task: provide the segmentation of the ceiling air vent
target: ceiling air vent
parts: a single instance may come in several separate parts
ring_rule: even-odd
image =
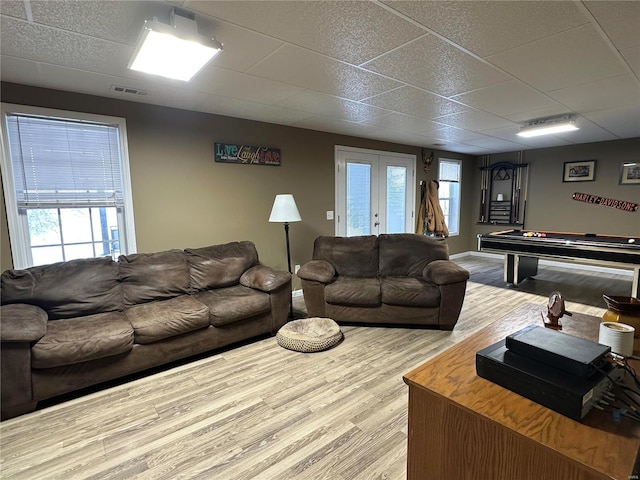
[[[144,90],[133,88],[113,85],[111,88],[111,91],[118,94],[135,95],[140,96],[144,96],[148,94],[148,92]]]

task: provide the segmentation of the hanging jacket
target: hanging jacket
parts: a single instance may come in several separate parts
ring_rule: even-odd
[[[425,234],[430,235],[449,237],[449,232],[444,220],[444,215],[441,208],[438,197],[438,187],[435,181],[432,180],[428,182],[425,204],[426,210],[426,222]]]

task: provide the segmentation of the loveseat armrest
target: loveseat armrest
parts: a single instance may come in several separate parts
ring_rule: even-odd
[[[27,304],[8,304],[0,306],[0,340],[3,342],[36,342],[46,334],[48,317],[47,313],[39,307]]]
[[[424,278],[433,282],[438,285],[447,285],[462,282],[466,282],[469,278],[469,272],[455,263],[448,260],[436,260],[429,263],[424,269],[423,274]]]
[[[326,284],[330,283],[334,280],[336,273],[335,269],[332,264],[324,260],[312,260],[302,265],[297,273],[298,277],[304,280],[314,281]]]
[[[255,265],[245,272],[240,279],[240,284],[247,287],[263,291],[268,293],[275,290],[289,282],[291,282],[291,273],[279,270],[263,265]]]

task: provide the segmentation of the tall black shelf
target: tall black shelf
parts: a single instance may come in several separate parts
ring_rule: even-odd
[[[490,224],[516,225],[524,226],[528,164],[524,163],[498,162],[479,168],[483,173],[483,180],[481,188],[481,199],[479,223]]]

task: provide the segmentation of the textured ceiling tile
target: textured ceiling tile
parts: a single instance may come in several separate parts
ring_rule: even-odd
[[[597,125],[613,133],[619,138],[625,138],[640,137],[640,109],[629,107],[623,107],[623,108],[603,110],[596,112],[583,115]]]
[[[488,60],[533,87],[545,92],[627,73],[626,69],[591,25],[577,28],[489,57]]]
[[[493,137],[487,137],[489,136],[483,138],[465,141],[466,144],[483,148],[488,149],[495,152],[517,151],[522,149],[523,145],[524,144],[520,143],[508,141]]]
[[[236,98],[242,98],[246,100],[266,104],[274,104],[302,90],[298,87],[234,71],[210,66],[195,77],[189,84],[202,92]]]
[[[321,116],[313,116],[294,123],[293,126],[309,129],[355,136],[363,136],[377,131],[377,129],[370,126],[338,119]]]
[[[388,111],[365,104],[311,91],[302,91],[279,102],[278,106],[304,111],[323,117],[328,117],[345,120],[353,122],[362,122],[387,113]]]
[[[11,19],[7,17],[1,17],[1,50],[3,55],[20,57],[30,60],[66,66],[78,69],[111,74],[120,74],[125,73],[127,64],[133,51],[133,47],[121,46],[110,42],[52,28],[46,28],[20,20]]]
[[[187,7],[230,22],[243,25],[250,29],[355,65],[362,63],[421,35],[424,31],[372,2],[332,1],[238,1],[204,2],[187,2]]]
[[[438,1],[389,1],[385,3],[440,34],[457,44],[483,57],[513,48],[585,23],[587,19],[572,2],[546,1]]]
[[[262,62],[250,69],[248,73],[297,86],[357,101],[400,86],[399,83],[328,58],[293,46],[285,45]]]
[[[593,15],[601,27],[605,30],[606,34],[614,44],[619,51],[627,48],[640,46],[640,2],[636,1],[619,1],[614,4],[610,1],[590,1],[584,2],[587,8]]]
[[[477,110],[470,110],[465,112],[448,115],[434,119],[435,122],[441,123],[450,126],[480,132],[492,128],[496,128],[510,125],[514,122]]]
[[[548,92],[548,95],[554,98],[565,105],[576,111],[591,112],[611,108],[630,106],[634,106],[640,109],[640,83],[633,75],[629,74],[597,81]]]
[[[365,100],[365,103],[423,118],[430,119],[447,114],[459,112],[466,110],[466,107],[457,103],[427,92],[408,86],[406,86]]]
[[[404,131],[418,135],[431,136],[437,132],[441,126],[433,122],[420,118],[397,113],[390,114],[375,118],[369,121],[365,122],[365,124],[398,131]]]
[[[579,117],[577,123],[578,121],[579,130],[575,131],[556,133],[554,136],[561,138],[575,144],[580,143],[586,143],[590,142],[615,140],[616,136],[600,126],[590,121],[584,117]]]
[[[476,139],[485,138],[485,135],[479,133],[448,126],[439,125],[436,133],[436,137],[440,140],[465,142]]]
[[[24,1],[2,0],[0,3],[0,14],[3,15],[25,19],[27,18],[24,5]]]
[[[133,45],[142,29],[145,19],[151,20],[155,15],[162,23],[167,23],[171,6],[155,2],[135,2],[103,0],[97,1],[30,0],[34,22],[73,32],[121,43]]]
[[[419,39],[377,59],[364,65],[366,69],[389,76],[440,95],[449,96],[509,80],[509,77],[491,66],[466,54],[432,35],[427,35]]]
[[[548,108],[554,106],[561,109],[563,107],[547,96],[524,84],[516,80],[512,80],[500,84],[484,88],[467,93],[455,96],[452,99],[473,107],[501,116],[511,115],[526,112],[537,109]]]
[[[3,55],[0,58],[0,70],[2,73],[2,81],[8,82],[38,85],[42,80],[37,64],[38,63],[22,59]]]
[[[621,51],[621,54],[631,69],[636,75],[636,76],[640,77],[640,46],[632,47]]]

